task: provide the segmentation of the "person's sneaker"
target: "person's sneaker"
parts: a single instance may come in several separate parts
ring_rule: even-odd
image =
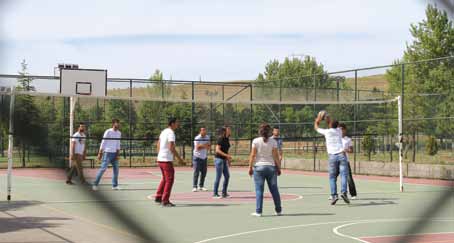
[[[275,215],[278,216],[282,216],[283,215],[282,211],[280,212],[275,212]]]
[[[208,189],[204,187],[199,187],[198,190],[201,191],[207,191]]]
[[[218,194],[214,194],[213,197],[215,199],[219,199],[222,197]]]
[[[251,213],[251,216],[258,217],[262,217],[262,214],[254,212],[255,213]]]
[[[329,196],[328,200],[330,200],[330,202],[333,198],[333,196]]]
[[[163,202],[162,207],[175,207],[176,205],[170,202],[166,202],[168,203],[164,203]]]
[[[94,185],[92,187],[93,192],[94,191],[98,191],[98,186]]]
[[[331,205],[335,205],[337,203],[338,199],[338,197],[337,196],[333,196],[332,200],[331,201]]]
[[[122,189],[118,186],[114,186],[116,187],[112,187],[112,190],[120,190]]]
[[[69,185],[74,185],[74,183],[73,182],[68,180],[67,182],[66,180],[66,184]]]
[[[161,204],[162,203],[162,199],[160,198],[155,198],[154,202],[157,204]]]
[[[354,200],[358,199],[357,198],[357,196],[353,196],[349,199]]]
[[[345,203],[350,204],[350,200],[348,198],[347,194],[341,194],[341,198],[343,199]]]
[[[197,192],[198,191],[197,188],[193,188],[192,191],[193,192]]]
[[[227,194],[222,194],[222,198],[229,198],[230,196],[230,195],[226,193]]]

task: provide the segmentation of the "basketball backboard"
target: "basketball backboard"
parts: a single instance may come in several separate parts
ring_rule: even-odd
[[[95,69],[60,69],[60,93],[67,95],[77,95],[100,96],[106,96],[107,90],[107,70]]]

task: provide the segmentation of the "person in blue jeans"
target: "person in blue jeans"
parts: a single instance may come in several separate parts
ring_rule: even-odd
[[[324,112],[320,112],[314,122],[314,129],[325,137],[327,150],[329,159],[328,162],[328,167],[330,187],[331,195],[331,205],[335,205],[338,200],[337,187],[337,178],[339,174],[341,178],[341,197],[346,204],[350,203],[347,194],[348,161],[347,160],[342,142],[342,132],[339,127],[339,122],[331,118]],[[319,128],[320,122],[325,118],[329,128],[325,129]]]
[[[255,185],[256,195],[256,211],[250,215],[260,217],[262,217],[263,207],[264,185],[266,181],[274,202],[276,215],[278,216],[282,215],[282,211],[281,200],[278,188],[277,177],[281,174],[279,154],[278,151],[278,144],[276,140],[271,138],[271,126],[265,123],[260,125],[259,131],[260,137],[254,139],[252,143],[252,147],[249,160],[249,175],[253,176]]]
[[[118,119],[112,119],[112,128],[106,130],[103,136],[98,155],[98,159],[102,161],[101,166],[97,173],[95,181],[93,183],[92,188],[94,191],[98,190],[98,186],[102,177],[104,173],[107,169],[109,164],[112,164],[113,171],[112,184],[112,190],[120,190],[118,183],[119,168],[119,164],[118,160],[120,153],[120,145],[121,133],[119,129],[120,124]]]
[[[227,193],[229,181],[230,175],[229,170],[229,166],[231,166],[232,157],[229,153],[230,143],[229,138],[231,134],[231,130],[229,126],[225,126],[218,130],[218,137],[216,146],[215,157],[215,162],[216,174],[213,193],[213,198],[228,198],[229,196],[228,191]],[[219,195],[218,190],[220,182],[222,175],[224,176],[224,179],[222,191],[222,196]]]
[[[208,152],[211,146],[210,142],[210,138],[207,134],[207,131],[205,127],[201,127],[199,135],[195,137],[194,141],[193,162],[193,171],[194,169],[193,178],[193,187],[192,192],[203,191],[208,191],[204,186],[205,179],[207,174],[207,158]],[[200,175],[200,182],[199,179],[199,173]]]

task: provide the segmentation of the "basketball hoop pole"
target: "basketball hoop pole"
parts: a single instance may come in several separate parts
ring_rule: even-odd
[[[398,95],[398,129],[399,149],[399,173],[400,191],[402,192],[404,191],[403,174],[403,118],[402,120],[403,115],[402,102],[402,97]]]
[[[77,97],[73,96],[71,96],[70,99],[70,114],[69,119],[70,117],[69,132],[70,133],[69,140],[69,160],[68,158],[69,164],[70,169],[72,164],[72,163],[71,159],[73,155],[72,154],[72,150],[71,146],[72,142],[72,138],[74,131],[74,111],[77,100]]]
[[[11,200],[12,177],[13,157],[13,149],[14,143],[13,145],[14,121],[14,117],[15,97],[15,87],[12,87],[11,91],[10,102],[10,109],[9,113],[10,117],[9,124],[8,155],[8,159],[7,180],[7,201]]]

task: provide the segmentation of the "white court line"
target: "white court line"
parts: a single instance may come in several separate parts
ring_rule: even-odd
[[[379,222],[384,222],[395,221],[399,220],[402,221],[404,220],[413,221],[421,219],[422,218],[409,218],[407,219],[378,219],[360,220],[338,221],[323,222],[307,224],[294,225],[278,227],[255,230],[242,232],[210,238],[199,241],[193,242],[196,243],[201,243],[213,241],[223,239],[235,237],[245,235],[271,231],[286,229],[297,228],[301,228],[315,226],[335,224],[340,224],[344,223],[348,224],[352,223],[356,223]],[[450,221],[454,221],[454,219],[438,219],[438,221],[444,221],[442,220]]]
[[[390,237],[394,237],[407,236],[411,236],[428,235],[445,234],[449,234],[454,233],[454,231],[450,232],[437,232],[421,233],[415,234],[399,235],[386,235],[370,236],[362,236],[362,238],[375,238]]]
[[[414,221],[417,219],[392,219],[388,220],[377,220],[361,221],[340,225],[332,229],[333,233],[341,237],[347,238],[358,241],[364,243],[369,243],[369,242],[350,235],[344,234],[339,232],[339,229],[351,226],[352,225],[370,223],[385,222],[389,222],[410,221]],[[406,236],[404,235],[383,235],[381,236],[371,236],[373,237],[365,236],[361,238],[374,238],[385,237],[402,236]],[[429,221],[454,221],[454,219],[429,219]],[[434,234],[438,234],[436,233],[431,233]],[[447,233],[451,233],[453,232],[449,232]]]

